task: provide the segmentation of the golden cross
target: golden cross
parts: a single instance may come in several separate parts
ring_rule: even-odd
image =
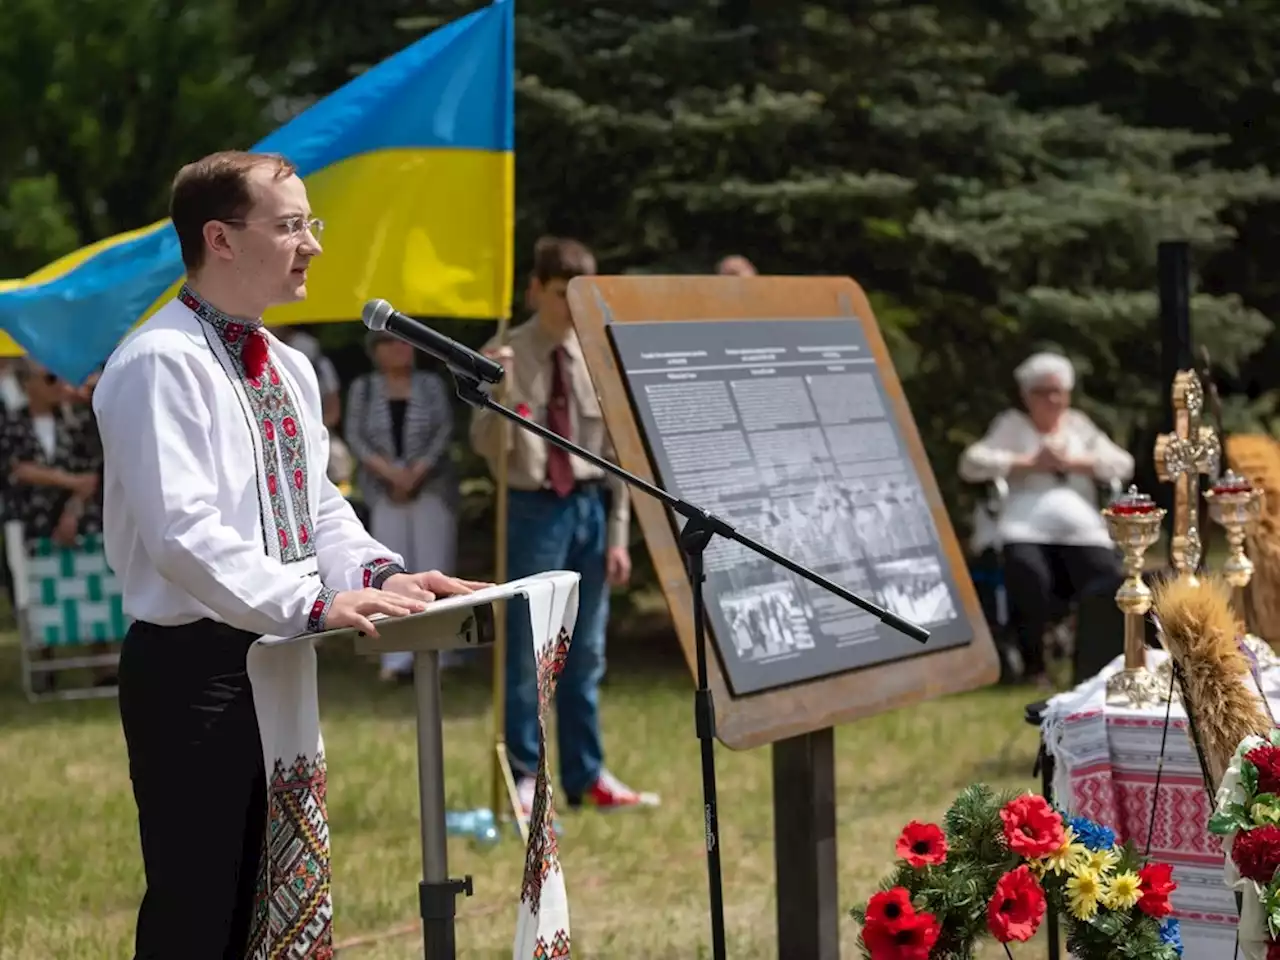
[[[1198,528],[1200,474],[1216,475],[1221,454],[1220,440],[1213,428],[1200,423],[1204,400],[1202,384],[1194,370],[1177,372],[1173,383],[1174,433],[1159,435],[1155,447],[1155,464],[1160,482],[1175,482],[1172,553],[1174,567],[1179,575],[1188,575],[1194,580],[1202,556],[1202,544]]]

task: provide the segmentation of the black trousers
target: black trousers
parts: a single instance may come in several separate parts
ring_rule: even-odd
[[[1114,549],[1105,547],[1052,545],[1032,543],[1011,543],[1004,546],[1004,580],[1011,616],[1024,662],[1025,674],[1031,678],[1046,670],[1043,638],[1055,606],[1093,592],[1115,592],[1124,576],[1120,558]]]
[[[262,751],[245,656],[257,636],[206,620],[170,628],[135,621],[123,642],[119,667],[119,704],[137,810],[146,886],[137,921],[135,960],[243,960],[251,924],[266,821],[266,789]]]

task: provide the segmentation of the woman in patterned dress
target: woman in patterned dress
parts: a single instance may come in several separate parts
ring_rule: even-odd
[[[4,480],[5,519],[21,521],[25,540],[51,538],[63,546],[74,545],[76,537],[101,532],[101,449],[91,409],[55,375],[29,359],[21,364],[16,373],[27,398],[25,407],[9,412],[0,423],[0,447],[5,461]]]
[[[62,546],[74,546],[80,537],[101,532],[101,446],[89,401],[93,383],[76,390],[32,360],[24,358],[13,369],[26,404],[7,410],[0,420],[0,451],[4,459],[4,470],[0,472],[0,482],[3,486],[4,521],[20,521],[24,542],[48,538]],[[41,671],[31,678],[35,691],[43,693],[57,686],[57,673]],[[114,670],[97,666],[91,671],[96,685],[114,684]],[[93,655],[106,653],[106,644],[88,644],[84,652]],[[32,653],[45,661],[56,655],[50,647]]]
[[[367,345],[376,369],[356,379],[348,395],[344,435],[357,464],[357,482],[369,513],[371,536],[403,556],[409,569],[452,569],[456,552],[456,515],[457,481],[448,452],[453,430],[453,413],[448,389],[439,374],[415,368],[414,347],[385,334],[371,334]],[[407,679],[412,675],[412,653],[383,654],[381,675],[384,680]]]

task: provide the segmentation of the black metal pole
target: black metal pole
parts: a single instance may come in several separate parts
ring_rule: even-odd
[[[713,960],[725,960],[726,952],[714,745],[715,727],[714,704],[709,688],[706,628],[703,587],[705,581],[704,552],[713,534],[695,521],[689,521],[681,533],[680,543],[685,556],[693,593],[693,612],[695,628],[696,687],[695,694],[695,730],[700,743],[704,804],[704,824],[711,916]]]
[[[1172,398],[1172,388],[1176,373],[1194,368],[1190,322],[1190,254],[1188,241],[1160,241],[1157,252],[1159,306],[1159,318],[1161,337],[1161,404],[1163,410],[1161,432],[1170,433],[1174,428]],[[1165,519],[1165,535],[1168,546],[1168,564],[1172,566],[1174,512],[1170,508]]]

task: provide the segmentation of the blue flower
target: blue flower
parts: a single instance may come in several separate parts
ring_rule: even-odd
[[[1183,945],[1180,933],[1179,920],[1170,916],[1161,922],[1160,931],[1162,942],[1173,947],[1179,956],[1183,956]]]
[[[1114,831],[1107,827],[1098,824],[1083,817],[1074,817],[1069,820],[1069,824],[1079,842],[1092,852],[1111,849],[1116,844],[1116,837]]]

